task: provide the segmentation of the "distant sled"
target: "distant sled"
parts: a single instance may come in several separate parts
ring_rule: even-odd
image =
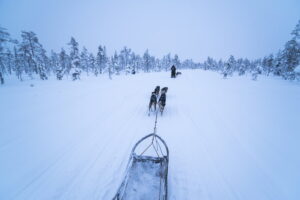
[[[168,173],[169,151],[165,141],[154,132],[144,137],[137,142],[133,148],[131,154],[127,167],[126,175],[113,200],[166,200],[168,195],[167,180]],[[151,142],[141,153],[137,154],[136,151],[141,148],[143,141],[147,140],[151,140]],[[149,153],[151,149],[152,146],[152,153],[155,155],[143,155],[147,152]]]

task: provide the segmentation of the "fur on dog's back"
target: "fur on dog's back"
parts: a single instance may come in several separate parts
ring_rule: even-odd
[[[160,86],[156,86],[155,90],[154,91],[155,94],[158,95],[159,95],[160,91]]]
[[[157,98],[157,96],[155,92],[152,92],[150,99],[149,106],[149,110],[150,112],[152,105],[154,108],[154,110],[156,110]]]
[[[163,87],[161,90],[161,92],[167,93],[168,89],[168,87]]]

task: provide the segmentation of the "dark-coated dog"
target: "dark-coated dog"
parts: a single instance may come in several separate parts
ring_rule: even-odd
[[[150,115],[151,108],[154,107],[154,111],[156,111],[157,97],[156,93],[154,92],[153,91],[150,98],[149,107],[149,114],[147,115]]]
[[[181,75],[183,73],[179,72],[176,72],[176,76]]]
[[[160,110],[162,116],[164,109],[164,108],[166,104],[166,94],[165,90],[162,90],[158,103],[159,107],[159,112]]]
[[[163,92],[166,93],[167,93],[168,89],[168,87],[163,87],[161,90],[162,94]]]
[[[154,93],[158,96],[160,92],[160,86],[156,86],[155,91],[154,89]]]

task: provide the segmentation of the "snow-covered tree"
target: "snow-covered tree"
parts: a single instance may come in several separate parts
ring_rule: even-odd
[[[70,50],[70,58],[71,68],[69,72],[72,76],[73,81],[76,80],[80,79],[80,76],[81,72],[80,67],[81,63],[80,62],[79,49],[79,45],[75,38],[71,37],[71,39],[69,43],[68,43]]]
[[[224,66],[223,73],[224,77],[231,76],[236,68],[236,61],[233,55],[231,55],[228,60],[225,64]]]
[[[60,74],[57,76],[61,76],[61,79],[62,77],[65,73],[68,74],[69,74],[70,71],[72,66],[71,61],[68,55],[64,49],[62,48],[60,53],[59,54],[59,68],[57,72],[58,73]]]
[[[245,58],[244,61],[244,67],[246,72],[249,71],[250,71],[250,69],[251,63],[249,59]]]
[[[6,70],[5,64],[7,57],[7,45],[6,47],[7,43],[12,39],[10,39],[10,35],[5,28],[0,27],[0,72],[2,72],[2,78],[4,79],[3,77]]]
[[[117,52],[115,51],[114,55],[111,57],[111,59],[110,63],[112,67],[112,70],[115,71],[117,75],[119,75],[121,70],[121,68],[119,60],[120,57],[119,57]]]
[[[33,78],[35,74],[39,75],[41,79],[47,79],[47,76],[55,72],[59,80],[66,74],[74,74],[79,78],[80,72],[84,71],[88,74],[92,71],[96,76],[100,73],[108,72],[110,79],[112,74],[120,74],[121,70],[127,73],[137,72],[142,69],[144,72],[167,70],[174,64],[177,69],[184,68],[196,68],[221,72],[226,77],[236,73],[240,75],[251,74],[255,80],[258,74],[262,74],[266,75],[273,74],[288,79],[295,79],[300,73],[295,71],[300,64],[300,19],[295,28],[291,33],[292,37],[285,45],[283,50],[279,51],[277,55],[270,54],[262,59],[251,60],[240,58],[235,58],[232,54],[226,62],[214,60],[211,56],[203,63],[196,63],[190,59],[186,59],[182,63],[176,53],[173,58],[169,53],[161,58],[156,58],[150,55],[148,48],[142,56],[135,53],[128,47],[124,47],[119,54],[116,52],[108,59],[105,46],[99,46],[96,57],[87,51],[85,47],[79,52],[79,46],[77,41],[72,37],[68,44],[70,51],[68,55],[63,49],[58,53],[51,51],[49,55],[40,43],[35,33],[31,31],[23,31],[21,34],[22,41],[18,42],[12,39],[6,29],[0,27],[0,70],[3,76],[7,74],[16,74],[18,79],[22,80],[25,74]]]
[[[273,54],[271,54],[268,56],[263,58],[262,60],[262,64],[263,70],[267,76],[273,71],[274,71],[274,58]]]
[[[278,76],[282,76],[284,70],[283,67],[283,54],[281,50],[279,50],[273,62],[274,63],[273,67],[273,71],[274,75]]]
[[[149,72],[151,67],[151,57],[149,53],[148,49],[147,49],[144,54],[143,57],[144,70],[145,72]]]
[[[126,47],[126,46],[120,51],[119,58],[119,63],[121,70],[125,70],[128,65],[130,65],[131,51],[131,49]]]
[[[89,74],[89,67],[90,69],[89,62],[89,54],[86,48],[84,46],[83,48],[80,55],[80,66],[83,71],[86,71],[87,75]]]
[[[300,59],[299,60],[300,54],[300,46],[294,38],[286,43],[285,48],[283,52],[283,59],[282,66],[284,73],[283,75],[285,79],[291,79],[293,80],[295,78],[294,69],[298,66]]]
[[[70,50],[70,55],[69,55],[71,63],[72,68],[76,68],[74,69],[79,70],[80,66],[79,48],[79,46],[78,42],[74,39],[76,38],[71,37],[71,39],[69,43],[68,43]]]
[[[136,72],[139,70],[140,64],[140,56],[135,54],[133,51],[131,57],[132,73],[133,71]]]
[[[173,59],[172,60],[172,65],[176,65],[174,66],[178,69],[181,68],[181,65],[179,57],[177,54],[175,54]]]
[[[168,71],[171,66],[172,62],[170,52],[169,54],[165,55],[162,60],[162,64],[164,69],[166,70],[164,71]]]
[[[108,74],[110,81],[112,78],[112,73],[113,75],[112,68],[113,68],[110,62],[112,61],[110,60],[109,58],[107,62],[108,68]]]
[[[90,69],[94,74],[96,77],[98,74],[98,72],[96,66],[96,60],[93,54],[91,53],[89,53],[88,60],[88,64]]]
[[[204,63],[204,69],[207,70],[217,70],[217,62],[213,59],[214,58],[208,57],[206,61]]]
[[[10,49],[8,48],[7,47],[5,54],[4,67],[5,65],[6,71],[5,69],[6,73],[8,73],[10,75],[11,75],[14,67],[14,57]]]
[[[46,73],[48,65],[48,57],[47,57],[45,49],[44,50],[41,44],[40,44],[36,34],[35,33],[31,31],[28,32],[23,30],[21,35],[22,39],[21,43],[19,45],[19,50],[22,62],[22,63],[26,65],[25,70],[31,77],[32,73],[34,73],[39,75],[42,80],[46,79]]]
[[[4,83],[4,79],[1,71],[0,74],[0,84],[3,85]]]
[[[22,75],[24,71],[24,67],[23,66],[25,65],[22,65],[22,60],[20,56],[16,47],[14,45],[14,49],[12,50],[14,50],[13,54],[14,60],[14,68],[17,78],[22,81],[23,80]]]
[[[101,44],[98,48],[97,56],[96,60],[97,66],[99,70],[99,73],[102,74],[106,67],[108,60],[106,53],[106,48],[104,45],[102,48]]]
[[[181,68],[191,69],[195,69],[196,67],[196,63],[193,63],[195,62],[191,59],[187,59],[181,63]]]
[[[59,60],[59,55],[55,52],[52,50],[51,52],[50,61],[50,65],[52,69],[53,72],[54,70],[54,72],[59,69],[60,65]]]

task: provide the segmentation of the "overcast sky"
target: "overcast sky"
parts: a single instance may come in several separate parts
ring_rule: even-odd
[[[85,46],[91,51],[95,53],[99,44],[106,45],[109,55],[126,45],[141,55],[148,48],[151,54],[160,57],[168,53],[178,54],[181,59],[191,58],[196,61],[202,61],[209,56],[219,59],[220,58],[227,59],[231,54],[237,57],[259,58],[270,53],[275,53],[282,48],[285,42],[291,38],[291,33],[300,17],[300,0],[175,0],[57,0],[0,0],[0,26],[7,28],[13,37],[19,39],[21,30],[32,30],[38,35],[40,41],[46,49],[58,51],[67,44],[71,36],[74,36],[81,46]]]

